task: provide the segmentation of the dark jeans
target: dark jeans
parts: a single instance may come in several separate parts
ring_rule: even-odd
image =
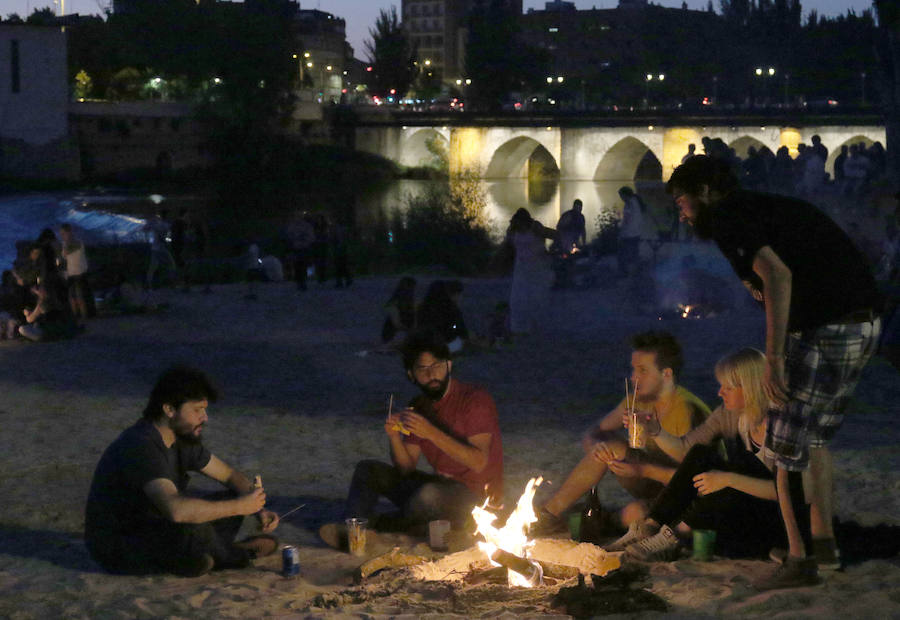
[[[473,507],[481,503],[478,497],[463,484],[445,477],[416,470],[407,474],[403,473],[394,466],[374,460],[363,460],[356,465],[346,505],[346,517],[366,517],[374,529],[396,529],[403,530],[438,519],[449,519],[455,527],[461,526],[470,514]],[[401,510],[399,519],[376,515],[375,507],[380,497],[385,497]]]
[[[708,529],[717,531],[716,547],[719,554],[736,557],[765,556],[772,546],[786,547],[786,539],[777,501],[758,498],[729,487],[705,496],[700,496],[694,486],[693,476],[712,470],[726,471],[762,479],[773,480],[773,475],[758,458],[736,441],[729,445],[728,460],[723,459],[713,447],[702,445],[694,446],[687,454],[670,481],[654,502],[649,516],[658,523],[673,526],[683,521],[695,529]]]
[[[294,250],[292,258],[294,277],[298,289],[302,290],[306,290],[307,286],[307,271],[309,264],[309,250],[305,248]]]
[[[111,573],[137,575],[160,573],[182,574],[185,567],[206,553],[213,557],[216,568],[241,568],[249,565],[250,557],[247,551],[232,544],[245,517],[237,516],[200,524],[175,523],[164,519],[148,523],[138,532],[126,535],[108,534],[97,534],[85,538],[91,555],[102,567]]]

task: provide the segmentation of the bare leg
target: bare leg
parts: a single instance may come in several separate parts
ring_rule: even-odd
[[[607,464],[597,459],[589,451],[572,471],[555,494],[544,504],[544,508],[553,515],[558,516],[601,480],[607,471]]]
[[[833,478],[833,461],[831,453],[827,447],[810,448],[810,472],[812,485],[811,510],[811,528],[813,538],[834,538],[833,523],[833,503],[834,499]]]
[[[789,546],[789,555],[798,558],[806,558],[806,550],[794,510],[792,505],[788,477],[788,471],[779,467],[776,470],[776,487],[779,507],[785,527]]]

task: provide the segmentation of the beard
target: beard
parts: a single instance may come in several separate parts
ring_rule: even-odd
[[[451,378],[449,372],[443,380],[432,380],[424,384],[416,382],[417,385],[422,392],[424,396],[433,401],[437,401],[441,399],[446,392]]]
[[[713,238],[714,229],[713,224],[713,210],[710,204],[698,201],[697,208],[697,215],[691,223],[693,229],[695,233],[700,239],[709,240]]]
[[[202,432],[205,424],[202,424],[194,426],[182,423],[170,426],[173,432],[179,440],[192,444],[198,444],[202,443]]]

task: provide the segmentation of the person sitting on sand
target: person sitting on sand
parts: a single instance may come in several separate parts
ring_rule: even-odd
[[[399,281],[390,298],[384,305],[386,316],[382,329],[381,338],[383,344],[388,345],[398,339],[401,343],[414,327],[416,311],[415,302],[415,295],[416,281],[414,277],[404,276]]]
[[[278,547],[278,540],[268,534],[276,528],[279,520],[276,514],[264,509],[266,495],[261,485],[256,486],[244,475],[209,452],[202,443],[202,432],[207,420],[208,402],[217,400],[217,392],[206,375],[195,369],[174,365],[157,379],[141,419],[123,432],[104,452],[94,472],[85,512],[85,540],[91,556],[107,571],[120,574],[172,573],[183,576],[197,576],[216,568],[238,568],[247,566],[255,556],[272,554]],[[187,495],[188,471],[197,471],[227,487],[231,492],[229,499],[201,499]],[[239,542],[233,541],[240,530],[256,534]]]
[[[720,385],[719,394],[723,402],[705,422],[682,437],[674,436],[661,427],[654,413],[646,421],[648,433],[662,450],[680,464],[665,488],[654,501],[646,519],[634,522],[623,537],[605,548],[609,551],[625,551],[625,556],[642,561],[659,561],[677,559],[680,549],[676,529],[698,528],[716,531],[716,545],[720,554],[736,557],[764,555],[770,548],[784,548],[787,542],[778,507],[774,478],[774,453],[764,446],[768,419],[768,400],[762,386],[766,362],[764,354],[755,349],[745,348],[720,360],[716,365],[715,373]],[[719,453],[717,440],[724,440],[727,457]]]
[[[656,497],[677,467],[677,463],[650,438],[644,450],[629,448],[626,439],[619,433],[627,403],[623,400],[584,436],[582,443],[585,455],[552,497],[539,508],[537,521],[531,528],[532,535],[542,536],[568,530],[562,514],[603,478],[607,471],[611,471],[622,485],[637,501],[626,506],[619,516],[625,527],[645,516],[649,500]],[[708,407],[688,390],[676,383],[683,364],[681,347],[672,335],[663,331],[649,331],[637,334],[632,338],[631,377],[636,394],[636,409],[640,411],[655,411],[661,424],[671,435],[682,436],[706,419],[709,413]]]
[[[448,281],[438,280],[431,283],[422,302],[417,310],[416,319],[416,325],[422,329],[429,329],[435,331],[443,337],[452,354],[462,350],[469,336],[459,305],[459,301],[463,291],[463,284],[457,280]]]
[[[495,504],[502,499],[503,452],[497,413],[493,399],[485,389],[452,378],[452,363],[449,351],[441,336],[432,330],[411,334],[404,345],[403,361],[407,376],[422,392],[406,408],[389,413],[384,428],[389,440],[392,464],[363,459],[355,468],[345,508],[345,516],[367,518],[372,529],[386,531],[416,531],[433,519],[447,519],[457,528],[464,524],[474,506],[483,504],[486,499]],[[340,524],[326,524],[320,530],[321,539],[335,548],[346,547],[346,530]],[[375,509],[380,497],[387,497],[400,511],[394,514],[377,514]],[[433,474],[416,469],[422,455],[433,468]]]

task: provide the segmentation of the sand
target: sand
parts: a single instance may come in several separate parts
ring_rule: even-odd
[[[241,285],[217,286],[212,294],[156,291],[156,299],[172,305],[166,313],[92,319],[85,333],[72,340],[39,345],[17,342],[0,344],[0,617],[16,618],[479,617],[565,616],[549,604],[555,589],[510,590],[500,585],[469,586],[416,581],[405,571],[378,574],[361,586],[353,586],[352,573],[363,560],[325,547],[316,537],[318,525],[338,517],[356,460],[388,457],[381,424],[390,393],[400,403],[414,395],[397,355],[372,353],[382,319],[380,308],[396,278],[362,278],[347,291],[318,286],[299,294],[291,283],[260,284],[257,301],[244,300]],[[139,415],[158,372],[178,360],[207,369],[222,389],[222,399],[212,407],[205,442],[215,454],[250,475],[262,475],[271,508],[281,513],[305,502],[277,531],[282,541],[300,547],[301,575],[290,580],[280,577],[280,556],[261,559],[252,569],[215,572],[199,578],[110,576],[90,560],[82,539],[84,503],[92,472],[102,450]],[[487,386],[498,404],[504,443],[507,502],[514,502],[529,478],[538,474],[557,484],[579,457],[579,434],[622,396],[630,333],[647,328],[669,328],[683,341],[687,363],[682,382],[713,405],[716,401],[712,365],[722,355],[743,345],[763,346],[763,314],[742,304],[732,314],[704,320],[661,319],[630,313],[629,288],[619,283],[589,290],[554,293],[547,330],[504,347],[461,356],[453,367],[457,377]],[[896,558],[864,561],[827,576],[823,585],[791,591],[755,593],[748,581],[774,567],[768,562],[723,560],[701,563],[688,560],[650,565],[648,588],[667,602],[670,611],[658,617],[900,617],[900,562]],[[837,515],[868,525],[900,522],[900,431],[896,425],[900,388],[897,373],[878,357],[866,368],[846,423],[835,443]],[[508,296],[509,280],[467,279],[463,307],[471,328],[479,329],[492,305]],[[422,540],[386,536],[371,548],[372,555],[397,545],[410,552],[431,553]],[[608,507],[621,506],[626,497],[612,480],[601,483],[601,501]],[[430,278],[420,277],[420,295]],[[196,479],[191,485],[214,488]]]

